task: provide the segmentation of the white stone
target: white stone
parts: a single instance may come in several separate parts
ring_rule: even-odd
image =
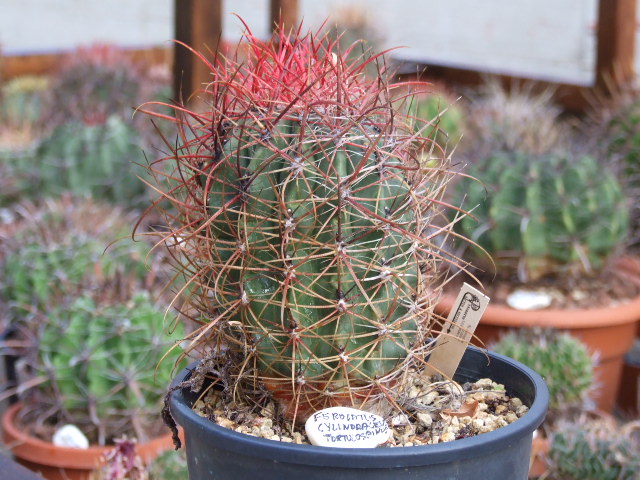
[[[417,416],[416,414],[418,420],[422,425],[426,427],[430,427],[432,425],[433,421],[433,420],[430,414],[426,413],[417,413]]]
[[[534,310],[543,309],[549,307],[553,300],[553,296],[548,293],[541,291],[520,290],[516,290],[507,296],[506,303],[512,308],[519,310]]]
[[[317,412],[310,416],[305,425],[305,429],[310,442],[314,445],[320,446],[350,448],[373,448],[389,440],[391,431],[388,425],[381,416],[353,408],[343,407],[331,407]]]
[[[89,442],[87,438],[75,425],[67,424],[56,430],[52,439],[53,444],[57,446],[64,447],[83,449],[89,448]]]

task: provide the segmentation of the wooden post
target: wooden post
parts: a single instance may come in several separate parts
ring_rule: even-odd
[[[297,28],[299,19],[299,15],[298,0],[270,0],[270,15],[271,29],[275,30],[281,23],[285,32],[288,32],[292,29]]]
[[[222,35],[222,0],[174,0],[175,16],[175,39],[181,41],[211,60],[215,57]],[[183,46],[176,43],[174,50],[174,66],[173,70],[174,78],[174,98],[178,99],[182,98],[185,102],[205,84],[212,80],[210,71],[203,61]]]
[[[637,0],[599,0],[597,36],[597,54],[595,86],[599,90],[605,92],[630,83],[634,78],[634,55]]]

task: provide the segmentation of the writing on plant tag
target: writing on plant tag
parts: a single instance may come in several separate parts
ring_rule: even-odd
[[[464,353],[483,314],[489,302],[490,298],[468,284],[464,283],[452,308],[442,331],[436,342],[428,361],[428,366],[424,374],[430,375],[438,373],[448,378],[453,378]]]
[[[316,412],[309,417],[305,424],[305,430],[311,444],[319,446],[350,448],[372,448],[382,444],[389,440],[391,432],[388,425],[381,416],[353,408],[345,407],[330,407]]]

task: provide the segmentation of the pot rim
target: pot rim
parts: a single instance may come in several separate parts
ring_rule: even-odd
[[[105,446],[91,445],[86,449],[56,446],[52,443],[37,438],[17,429],[15,422],[15,418],[20,410],[25,406],[21,403],[17,403],[8,407],[2,416],[2,425],[5,448],[10,451],[17,457],[37,464],[70,469],[84,469],[93,470],[99,467],[105,454],[114,448],[114,445]],[[171,449],[173,439],[169,433],[152,439],[148,442],[137,444],[137,452],[143,460],[147,461],[156,457],[158,451]]]
[[[491,352],[487,352],[470,346],[471,354],[479,361],[486,361],[488,355],[490,361],[500,364],[514,372],[518,371],[533,387],[534,398],[528,412],[515,422],[490,432],[445,443],[405,447],[383,448],[340,448],[293,444],[250,436],[220,426],[198,415],[192,410],[190,401],[186,398],[182,389],[174,390],[170,395],[170,404],[171,412],[184,429],[188,441],[189,425],[207,434],[221,438],[220,448],[243,452],[250,451],[252,456],[271,459],[276,462],[333,467],[368,468],[410,467],[441,463],[449,463],[460,459],[485,455],[508,446],[527,432],[531,436],[544,420],[549,398],[548,390],[543,379],[531,369],[513,359]],[[195,362],[180,372],[172,383],[172,388],[178,385],[188,377],[194,368]]]
[[[513,327],[516,320],[518,327],[551,327],[559,329],[576,329],[597,328],[634,323],[640,319],[640,296],[626,301],[607,306],[581,309],[555,309],[519,310],[503,305],[489,304],[481,320],[481,324],[500,326]],[[456,299],[448,295],[442,296],[435,309],[441,313],[448,312]]]

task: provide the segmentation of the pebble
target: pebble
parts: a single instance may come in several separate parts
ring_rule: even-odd
[[[417,413],[416,416],[418,420],[423,426],[428,427],[432,425],[433,421],[433,420],[430,414],[424,413]]]
[[[52,439],[52,443],[57,446],[62,447],[85,449],[89,449],[89,442],[87,438],[75,425],[67,424],[56,430]]]
[[[305,425],[305,430],[310,443],[318,446],[351,448],[373,448],[388,441],[391,433],[389,426],[381,416],[353,408],[343,407],[332,407],[318,411],[310,416]]]
[[[553,296],[548,293],[540,291],[522,290],[516,290],[507,296],[506,303],[512,308],[519,310],[534,310],[543,309],[549,307],[553,300]]]

